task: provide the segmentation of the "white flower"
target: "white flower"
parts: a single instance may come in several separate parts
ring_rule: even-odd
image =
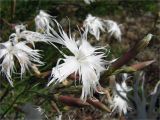
[[[44,110],[40,107],[33,105],[29,103],[26,104],[21,107],[21,108],[25,115],[25,120],[42,120],[43,118]]]
[[[42,10],[41,9],[39,13],[35,18],[36,30],[44,33],[50,34],[50,30],[52,30],[54,26],[54,21],[53,23],[54,19],[53,17]]]
[[[18,42],[18,39],[16,34],[14,33],[12,34],[11,34],[8,41],[4,43],[0,43],[0,59],[2,59],[2,60],[1,64],[0,62],[1,72],[4,73],[10,84],[13,86],[13,83],[11,79],[11,75],[14,71],[15,73],[15,62],[13,61],[17,60],[15,59],[16,57],[18,61],[20,65],[21,69],[21,76],[22,78],[22,74],[25,73],[26,70],[29,70],[29,66],[30,68],[34,62],[35,63],[39,65],[43,65],[43,62],[40,61],[41,56],[40,55],[38,52],[40,51],[38,50],[34,50],[27,46],[26,43],[27,42]]]
[[[127,97],[127,92],[128,92],[132,89],[130,88],[126,85],[126,83],[124,79],[121,85],[117,83],[116,84],[116,92],[114,92],[113,99],[113,101],[111,103],[112,112],[116,110],[120,113],[118,114],[122,114],[122,113],[126,114],[128,109],[131,109],[128,104],[127,102],[128,98]],[[126,75],[124,75],[123,78],[126,78]]]
[[[113,35],[117,40],[121,41],[121,34],[122,34],[119,26],[115,21],[109,20],[104,20],[104,23],[108,31],[108,32],[110,35],[111,37]]]
[[[85,27],[85,31],[87,32],[91,32],[89,33],[95,36],[97,40],[99,40],[100,32],[100,30],[104,32],[105,31],[104,27],[104,23],[102,22],[100,18],[92,16],[90,13],[85,20],[83,26]]]
[[[96,1],[94,0],[85,0],[83,1],[87,4],[91,4],[89,3]]]
[[[104,52],[101,52],[99,51],[105,48],[95,47],[91,46],[84,36],[82,36],[81,41],[79,45],[77,44],[75,38],[72,38],[71,35],[69,36],[60,28],[59,30],[60,34],[59,38],[70,51],[73,55],[72,56],[68,56],[61,52],[64,56],[65,58],[58,59],[57,66],[52,69],[52,74],[51,76],[52,78],[48,84],[49,85],[53,82],[61,82],[67,78],[70,74],[75,73],[75,77],[77,73],[80,77],[79,78],[82,82],[83,87],[82,88],[82,93],[81,98],[85,100],[88,96],[91,97],[93,96],[93,92],[95,91],[97,86],[99,86],[99,83],[100,73],[105,70],[104,64],[110,64],[103,60],[104,56],[105,58]],[[59,63],[63,61],[63,63]]]

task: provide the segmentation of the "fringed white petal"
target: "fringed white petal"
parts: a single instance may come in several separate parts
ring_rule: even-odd
[[[40,10],[39,14],[35,17],[36,31],[40,32],[38,31],[40,31],[44,33],[50,34],[50,30],[52,30],[54,26],[54,21],[53,23],[54,18],[50,15],[45,12],[46,11]]]
[[[80,67],[78,62],[74,56],[67,56],[67,58],[63,59],[64,63],[60,64],[59,64],[55,67],[52,69],[51,79],[49,83],[46,85],[48,86],[53,82],[61,82],[66,79],[69,75],[77,71],[78,71],[79,67]]]
[[[97,87],[98,85],[99,87],[99,76],[96,72],[93,66],[92,65],[90,66],[89,67],[88,63],[83,63],[81,66],[81,68],[79,74],[81,76],[82,82],[82,86],[83,84],[82,88],[82,92],[81,99],[84,100],[86,100],[89,96],[89,98],[93,97],[93,93],[96,91]]]
[[[56,46],[52,43],[56,43],[64,45],[64,41],[62,40],[63,38],[61,40],[61,36],[59,36],[59,34],[54,30],[54,26],[57,25],[59,29],[59,24],[54,17],[48,14],[42,10],[41,9],[39,15],[36,16],[35,20],[36,28],[37,32],[42,33],[44,33],[45,37],[45,39],[44,40],[47,41],[51,42],[54,46],[55,48]],[[43,39],[41,37],[41,40],[43,40]],[[62,32],[61,34],[63,34]]]
[[[39,42],[52,43],[57,43],[62,44],[61,41],[59,41],[56,37],[52,36],[52,34],[50,32],[51,30],[55,32],[53,28],[50,27],[50,31],[48,32],[51,34],[49,34],[45,32],[44,33],[29,31],[30,30],[26,30],[26,26],[25,26],[22,24],[18,25],[15,26],[16,35],[18,39],[22,39],[29,43],[31,43],[35,48],[35,42]],[[50,22],[54,22],[52,21],[47,21]],[[50,24],[52,23],[47,23]]]
[[[11,46],[11,43],[9,42],[4,42],[6,43],[1,43],[0,46],[1,50],[0,48],[0,58],[1,60],[4,56],[5,55],[6,55],[8,51],[9,50],[5,49]]]
[[[53,39],[49,36],[47,34],[43,34],[36,32],[34,32],[26,30],[22,32],[19,34],[19,40],[21,38],[22,40],[22,38],[27,41],[27,42],[33,44],[31,45],[35,46],[34,43],[37,42],[46,42],[44,43],[58,42],[53,40],[55,39]]]
[[[108,32],[110,35],[111,37],[113,35],[117,40],[121,42],[121,36],[122,34],[119,26],[115,21],[109,20],[104,20],[105,25],[108,31]]]
[[[100,18],[92,16],[90,13],[85,20],[83,25],[85,29],[86,32],[91,32],[89,33],[95,36],[97,40],[99,40],[100,32],[100,30],[104,32],[105,31],[104,26],[104,24]]]
[[[13,59],[13,55],[8,53],[7,53],[4,58],[1,64],[2,69],[1,70],[2,74],[3,72],[9,82],[12,87],[13,85],[13,83],[11,79],[11,76],[14,71],[15,63],[14,65]]]
[[[60,41],[62,45],[63,45],[69,49],[74,55],[78,54],[78,45],[76,43],[75,38],[71,37],[71,34],[69,34],[69,36],[64,32],[62,27],[61,26],[58,22],[56,22],[58,27],[59,33],[58,35],[58,33],[54,31],[53,33],[54,37],[56,37],[58,42],[59,41]]]
[[[25,52],[20,51],[16,53],[15,54],[16,58],[17,58],[21,68],[21,78],[22,76],[26,71],[27,70],[29,70],[29,66],[32,66],[32,64],[30,60],[29,61],[29,57]]]
[[[30,60],[31,61],[40,65],[43,65],[44,63],[40,61],[41,55],[39,53],[40,50],[36,50],[31,48],[27,46],[25,42],[19,42],[19,43],[15,45],[15,50],[18,51],[17,53],[22,51],[24,54],[24,55],[27,54]]]

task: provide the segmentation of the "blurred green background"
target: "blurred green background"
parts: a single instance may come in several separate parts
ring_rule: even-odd
[[[127,1],[125,0],[98,0],[88,5],[82,0],[0,0],[0,42],[4,42],[8,40],[9,35],[14,31],[14,24],[28,24],[27,29],[35,31],[34,17],[39,13],[39,10],[45,10],[53,16],[56,16],[56,19],[61,23],[64,28],[68,28],[66,17],[68,17],[70,20],[72,30],[75,30],[77,25],[81,26],[84,20],[88,13],[90,13],[93,15],[106,18],[110,17],[110,19],[118,20],[119,23],[124,23],[123,18],[128,17],[133,17],[136,23],[137,18],[144,15],[146,13],[150,13],[156,15],[160,9],[160,5],[158,1],[150,0],[140,0],[142,1],[134,0]],[[13,76],[14,82],[14,88],[10,87],[8,83],[3,76],[0,76],[0,115],[5,115],[7,119],[21,119],[24,115],[24,114],[16,110],[16,105],[19,106],[29,102],[34,104],[39,105],[45,110],[47,115],[51,118],[56,114],[52,110],[50,103],[50,98],[53,94],[52,87],[46,87],[46,83],[48,82],[48,78],[41,79],[27,73],[22,80],[16,76]],[[43,54],[43,60],[47,65],[40,67],[40,71],[44,72],[52,69],[53,66],[55,66],[58,59],[61,56],[56,49],[52,46],[47,44],[41,43],[37,43],[35,48],[43,50],[41,53]],[[111,47],[114,47],[116,49],[111,49],[112,53],[115,57],[118,57],[128,49],[127,45],[132,46],[131,42],[135,43],[135,41],[126,41],[122,47],[119,43],[111,44]],[[65,111],[61,104],[59,106],[60,110]],[[154,41],[150,46],[151,51],[155,52],[152,48]],[[93,44],[99,44],[98,42]],[[110,57],[113,57],[111,54]],[[121,18],[118,17],[121,16]]]

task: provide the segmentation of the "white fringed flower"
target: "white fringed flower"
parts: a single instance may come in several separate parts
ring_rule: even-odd
[[[85,26],[85,31],[88,32],[90,32],[90,34],[94,35],[97,40],[99,40],[100,34],[100,30],[104,32],[105,31],[104,27],[104,23],[102,22],[100,18],[92,16],[90,13],[85,20],[83,26],[84,28]]]
[[[86,4],[90,4],[96,0],[85,0],[84,1]]]
[[[116,111],[120,113],[118,114],[122,114],[122,113],[126,114],[127,112],[127,110],[131,109],[129,106],[127,102],[128,98],[127,97],[127,92],[128,92],[132,89],[130,88],[126,85],[126,83],[124,79],[121,85],[117,83],[116,84],[116,90],[113,96],[113,100],[111,104],[112,112],[116,110],[118,110]],[[126,74],[125,76],[122,77],[125,78],[126,78]]]
[[[25,115],[25,120],[43,120],[43,117],[44,111],[41,107],[30,104],[32,103],[28,103],[24,105],[21,107],[21,108]]]
[[[109,61],[108,63],[102,59],[105,57],[105,56],[103,52],[101,52],[99,51],[105,48],[95,47],[91,46],[84,36],[81,37],[81,41],[80,44],[77,44],[74,37],[73,39],[70,34],[70,36],[68,36],[62,29],[62,28],[58,30],[60,33],[59,40],[64,42],[64,44],[70,51],[73,55],[72,56],[68,56],[61,52],[64,56],[65,58],[58,59],[57,66],[52,69],[52,73],[51,76],[52,78],[48,84],[49,85],[53,82],[61,82],[67,78],[70,74],[75,73],[75,78],[77,73],[79,76],[79,80],[83,81],[82,82],[83,87],[82,88],[82,93],[81,97],[84,101],[88,97],[92,97],[94,92],[99,84],[100,73],[105,70],[104,64],[109,64]],[[59,63],[63,61],[63,63]]]
[[[35,17],[36,31],[45,33],[50,34],[50,30],[52,30],[54,26],[54,21],[53,23],[54,19],[53,16],[52,16],[48,14],[42,10],[40,10],[39,14]]]
[[[14,33],[12,34],[11,34],[8,41],[4,43],[0,43],[0,59],[2,59],[2,60],[1,64],[0,62],[1,72],[4,73],[10,84],[13,86],[13,83],[11,79],[11,75],[14,71],[15,73],[15,62],[13,61],[17,60],[15,59],[16,57],[18,61],[20,65],[21,69],[21,76],[22,78],[22,74],[25,73],[26,70],[29,70],[29,66],[30,68],[34,62],[35,63],[38,65],[43,65],[43,62],[40,61],[41,56],[40,55],[38,52],[40,51],[38,50],[34,50],[27,46],[26,43],[27,42],[18,42],[18,39],[16,34]]]
[[[119,41],[121,41],[121,36],[122,34],[119,26],[115,21],[109,20],[104,20],[104,23],[107,29],[109,34],[111,35],[109,36],[114,36],[116,40],[117,39]]]

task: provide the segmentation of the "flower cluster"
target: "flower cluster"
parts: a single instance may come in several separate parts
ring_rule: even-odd
[[[109,34],[109,36],[113,36],[116,39],[120,41],[121,41],[121,34],[122,34],[119,26],[121,26],[116,23],[116,22],[112,20],[108,20],[102,19],[98,17],[95,17],[90,14],[86,17],[86,21],[85,19],[83,26],[85,27],[85,31],[90,33],[90,34],[94,35],[97,40],[99,40],[100,36],[100,31],[105,32],[105,30],[107,30]]]
[[[21,69],[21,78],[24,73],[34,67],[31,67],[36,64],[36,66],[45,64],[40,60],[41,56],[40,51],[41,50],[35,49],[35,42],[42,42],[49,43],[55,47],[64,57],[59,59],[56,66],[52,68],[51,78],[47,85],[49,86],[51,83],[55,82],[55,83],[64,81],[68,77],[73,73],[75,80],[79,80],[82,84],[82,90],[81,99],[86,100],[89,96],[89,98],[93,97],[93,93],[101,86],[99,82],[101,73],[106,70],[113,61],[106,61],[107,53],[110,51],[105,47],[96,46],[92,46],[87,39],[88,32],[94,36],[98,41],[100,37],[100,31],[104,32],[108,31],[109,35],[114,37],[120,41],[121,39],[121,31],[118,24],[111,20],[104,20],[100,18],[92,16],[93,15],[89,14],[84,22],[83,26],[83,30],[80,38],[77,38],[70,33],[68,34],[64,31],[61,25],[56,21],[54,17],[41,10],[35,18],[36,31],[27,30],[25,25],[21,24],[15,26],[15,33],[11,34],[8,41],[0,44],[0,57],[1,61],[0,65],[1,71],[6,77],[10,84],[13,86],[12,77],[12,73],[17,73],[16,67],[17,67],[15,63],[17,59]],[[118,94],[115,94],[113,98],[113,110],[118,107],[120,112],[126,113],[128,107],[127,102],[122,99]],[[126,87],[125,81],[124,81],[121,86],[118,84],[116,84],[117,91],[121,91],[120,95],[126,98],[126,94],[123,89],[122,87]],[[61,51],[55,44],[56,43],[62,45],[69,50],[71,54],[67,54]],[[58,27],[58,32],[53,28]],[[124,104],[121,107],[119,104],[119,102]],[[127,87],[125,90],[128,91]]]

